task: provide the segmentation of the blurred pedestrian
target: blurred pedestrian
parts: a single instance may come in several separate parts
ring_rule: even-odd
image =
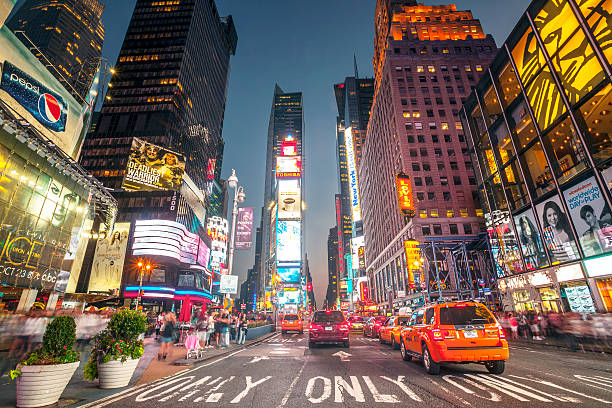
[[[158,353],[158,360],[164,359],[165,360],[171,349],[171,345],[175,342],[178,331],[178,327],[176,321],[176,317],[174,313],[168,312],[165,316],[163,325],[161,331],[161,344],[160,349]]]
[[[518,329],[519,325],[516,319],[512,313],[508,313],[508,320],[511,331],[511,339],[515,340],[518,339]]]

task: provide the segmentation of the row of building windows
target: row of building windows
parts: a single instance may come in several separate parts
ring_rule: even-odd
[[[405,129],[408,130],[423,130],[423,122],[410,122],[405,124]],[[440,130],[449,130],[449,122],[440,122]],[[428,128],[431,130],[438,130],[438,125],[434,122],[428,122]],[[454,123],[454,128],[457,130],[462,130],[464,125],[459,121]]]
[[[461,208],[457,213],[453,208],[448,208],[445,210],[440,210],[437,208],[432,208],[428,209],[420,209],[418,214],[419,218],[429,218],[427,217],[437,218],[447,216],[445,217],[452,218],[458,216],[462,217],[466,217],[470,216],[467,208]],[[483,209],[476,209],[475,212],[476,216],[483,217]]]
[[[458,55],[471,55],[475,53],[486,53],[490,54],[496,51],[490,46],[477,46],[473,47],[469,46],[462,47],[458,46],[452,47],[440,47],[436,46],[430,47],[424,46],[419,48],[413,47],[404,48],[402,47],[393,47],[393,53],[397,55],[421,55],[430,53],[433,54],[451,54],[451,52]],[[416,35],[416,31],[412,33]],[[414,27],[413,30],[417,30]]]
[[[437,75],[432,75],[428,76],[426,75],[408,76],[397,78],[398,86],[403,87],[404,83],[413,83],[417,81],[417,79],[419,83],[427,83],[428,81],[432,83],[439,83],[439,79]],[[457,82],[464,83],[464,79],[459,74],[455,74],[452,78]],[[466,77],[467,81],[472,82],[476,81],[475,75],[468,74]],[[443,75],[443,81],[446,83],[451,83],[451,75]],[[410,87],[409,87],[409,90],[415,89]]]
[[[429,152],[427,148],[421,148],[419,149],[410,149],[409,151],[410,157],[429,157]],[[434,157],[444,157],[443,153],[441,148],[434,148]],[[446,150],[446,155],[451,157],[456,155],[455,149],[450,148]],[[462,148],[461,152],[464,156],[469,154],[468,148]]]
[[[427,199],[430,201],[436,201],[439,197],[439,192],[429,191],[427,194]],[[465,192],[462,190],[458,190],[454,192],[454,193],[457,200],[461,201],[465,201]],[[446,202],[451,202],[451,192],[447,191],[442,191],[442,199]],[[425,192],[416,192],[417,202],[421,202],[425,201]],[[479,200],[477,191],[472,191],[472,201],[477,202]],[[482,217],[482,210],[476,210],[477,216],[479,213]]]
[[[446,176],[440,176],[439,179],[439,185],[444,186],[449,185],[449,178]],[[419,177],[413,177],[413,181],[414,185],[418,187],[423,186],[423,178]],[[461,176],[453,176],[453,185],[457,186],[462,184],[462,180]],[[434,184],[433,177],[424,177],[426,187],[427,186],[433,186]],[[469,176],[468,181],[469,185],[476,185],[476,181],[475,177]]]
[[[431,98],[423,98],[422,104],[427,106],[431,106],[433,100],[436,105],[445,105],[449,104],[453,105],[457,105],[457,99],[454,97],[448,97],[448,103],[444,102],[442,97],[437,97],[432,100]],[[421,106],[417,98],[410,98],[410,105],[415,106]],[[408,99],[401,99],[401,106],[405,106],[409,105]],[[466,98],[460,97],[461,104],[463,104]]]
[[[414,111],[403,111],[402,116],[405,118],[419,118],[421,117],[421,113],[417,110],[412,110]],[[439,117],[446,117],[446,110],[442,109],[438,109],[437,113]],[[426,116],[429,117],[434,117],[434,110],[432,109],[427,109],[426,112]],[[452,115],[458,117],[459,113],[460,112],[456,109],[452,109]]]
[[[452,136],[449,134],[444,134],[443,137],[445,143],[453,143]],[[416,140],[420,143],[426,143],[426,135],[417,135]],[[431,137],[431,143],[440,143],[440,139],[438,135],[433,134]],[[415,143],[415,135],[407,135],[407,139],[409,143]],[[458,137],[458,141],[461,143],[465,143],[465,136],[461,133]]]

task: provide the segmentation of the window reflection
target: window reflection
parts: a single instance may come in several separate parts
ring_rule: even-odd
[[[497,141],[496,146],[497,151],[500,161],[500,165],[504,165],[511,159],[515,156],[513,147],[512,142],[505,123],[500,123],[496,128],[491,131]]]
[[[507,108],[510,104],[513,101],[519,96],[520,92],[520,86],[516,77],[515,72],[510,63],[508,63],[503,69],[499,77],[499,91],[503,106]]]
[[[536,131],[528,111],[526,101],[522,100],[511,112],[510,115],[514,124],[514,131],[517,136],[517,140],[518,144],[517,149],[521,149],[527,147],[533,140],[537,139]]]
[[[581,11],[608,61],[608,62],[612,62],[612,26],[609,21],[612,14],[612,2],[609,0],[578,0],[577,3]]]
[[[595,162],[603,162],[612,156],[612,144],[610,132],[612,128],[612,116],[610,112],[612,108],[612,85],[607,85],[603,90],[599,92],[588,101],[580,108],[575,111],[575,116],[581,128],[583,134],[586,140],[587,146],[591,153]]]
[[[567,214],[565,214],[560,203],[559,197],[555,195],[542,202],[536,206],[537,213],[540,218],[544,235],[544,241],[554,263],[564,262],[578,259],[578,252],[575,240],[572,232]]]
[[[490,123],[494,122],[501,114],[501,108],[494,89],[491,85],[486,92],[484,98],[484,100]]]
[[[550,132],[543,137],[547,145],[550,159],[554,163],[553,167],[558,178],[559,184],[566,182],[582,171],[587,168],[587,157],[569,117],[568,117]]]
[[[523,206],[529,203],[529,199],[524,181],[521,175],[517,160],[513,160],[509,165],[504,168],[504,173],[506,178],[505,182],[506,188],[506,193],[510,201],[511,207],[514,210]]]
[[[485,134],[480,147],[477,151],[478,156],[480,161],[480,165],[484,172],[485,178],[497,172],[497,167],[494,158],[488,134]]]
[[[479,136],[482,136],[486,131],[486,126],[483,119],[480,107],[478,104],[474,109],[471,114],[475,127],[479,134]]]
[[[507,276],[525,271],[521,260],[516,238],[510,222],[509,213],[502,211],[495,211],[491,214],[486,214],[485,218],[487,226],[487,230],[491,247],[491,253],[496,263],[496,268],[498,277]]]
[[[540,142],[538,142],[520,156],[522,160],[521,164],[524,170],[527,183],[534,193],[535,197],[538,197],[551,190],[554,188],[554,182],[542,148]]]

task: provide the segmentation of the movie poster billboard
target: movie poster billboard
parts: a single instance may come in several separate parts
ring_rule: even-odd
[[[564,190],[563,194],[570,213],[570,218],[575,228],[585,256],[591,256],[612,251],[612,214],[603,197],[603,193],[593,176],[587,179],[571,187]]]
[[[278,219],[301,219],[301,192],[299,182],[297,179],[292,179],[288,180],[278,180]]]
[[[236,232],[236,239],[235,248],[238,250],[250,250],[252,246],[253,213],[253,207],[242,207],[238,209]]]
[[[529,209],[513,217],[516,226],[517,234],[522,250],[527,270],[531,270],[546,266],[547,264],[547,260],[543,242],[537,228],[537,224],[532,210]]]
[[[133,138],[130,154],[122,185],[123,188],[129,191],[179,190],[182,184],[185,170],[185,157],[181,154],[137,138]]]
[[[577,247],[573,237],[568,217],[563,211],[559,197],[555,195],[536,206],[536,211],[542,226],[544,243],[550,254],[552,263],[564,262],[578,259]]]
[[[120,288],[126,251],[127,247],[130,223],[116,223],[113,232],[109,234],[104,238],[97,241],[95,253],[92,264],[91,273],[89,283],[88,292],[108,292]]]
[[[290,221],[278,220],[276,231],[277,262],[294,261],[301,261],[301,225],[300,221]]]

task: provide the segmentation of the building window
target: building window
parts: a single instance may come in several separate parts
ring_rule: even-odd
[[[457,224],[449,224],[450,234],[453,235],[458,235],[458,228]]]
[[[451,160],[450,165],[451,170],[458,170],[458,166],[457,162],[452,161]]]
[[[409,143],[414,143],[415,140],[413,135],[408,135],[407,138]]]
[[[431,186],[433,185],[433,181],[432,177],[425,177],[425,183],[427,186]]]
[[[444,201],[449,201],[451,200],[451,196],[450,192],[445,191],[447,192],[443,192],[443,197]]]
[[[485,216],[483,214],[483,210],[481,209],[476,209],[475,212],[477,217],[481,217]]]
[[[434,201],[435,199],[435,192],[429,192],[427,193],[428,197],[429,202],[430,201]]]
[[[427,236],[431,235],[431,231],[430,226],[423,226],[421,227],[422,233],[422,235]]]
[[[455,152],[454,149],[447,149],[447,152],[448,156],[455,156]]]
[[[481,71],[483,70],[482,65],[476,65],[476,71],[480,72]]]
[[[422,218],[427,218],[427,210],[425,209],[421,209],[419,212],[419,217]]]
[[[463,225],[464,233],[467,235],[473,234],[472,225],[468,223],[464,224]]]
[[[419,163],[412,163],[412,170],[415,171],[420,171],[420,167]]]
[[[440,68],[442,72],[448,72],[448,67],[445,65],[441,65]]]
[[[410,112],[408,111],[404,111],[403,113],[403,117],[406,118],[410,118],[411,116]]]
[[[439,137],[436,135],[432,135],[432,142],[435,143],[439,143]]]
[[[434,130],[437,129],[436,123],[434,122],[429,122],[429,128],[430,130]]]
[[[434,235],[442,235],[442,229],[441,224],[433,224],[433,229]]]
[[[467,72],[471,72],[471,66],[469,65],[465,65],[465,71]]]
[[[414,125],[416,130],[422,130],[422,123],[418,122],[415,122]]]
[[[422,83],[426,83],[426,76],[419,76],[419,82]]]
[[[450,218],[454,217],[454,210],[452,208],[448,208],[446,212],[447,217]]]
[[[406,99],[401,99],[401,104],[405,106],[406,105],[408,104]]]
[[[418,157],[418,154],[416,149],[411,149],[410,152],[410,157]]]
[[[394,54],[400,54],[400,48],[394,48]],[[399,68],[400,71],[402,69],[400,68],[402,67],[396,67],[396,70],[398,70],[398,68]]]
[[[420,72],[424,72],[424,67],[420,65],[418,66],[417,67],[417,72],[422,73]]]
[[[472,185],[476,185],[476,181],[475,177],[468,177],[469,184]]]
[[[417,139],[419,143],[423,143],[425,142],[425,138],[424,135],[417,135]]]
[[[447,122],[442,122],[441,125],[441,129],[444,130],[448,130],[449,127]]]
[[[445,176],[441,177],[440,176],[440,181],[441,185],[446,186],[444,185],[448,185],[448,178]]]
[[[432,105],[431,99],[429,98],[424,98],[424,104],[427,105]]]
[[[429,171],[431,170],[430,165],[429,163],[423,163],[422,165],[423,171]]]
[[[462,184],[461,179],[461,177],[459,176],[453,176],[453,181],[454,185],[460,185]]]
[[[461,217],[468,217],[468,210],[465,208],[461,209],[460,208],[460,213]]]
[[[412,130],[413,128],[413,124],[411,123],[405,123],[405,129],[408,130]]]
[[[424,193],[422,192],[417,192],[417,199],[419,202],[424,201]]]
[[[434,72],[436,71],[434,66],[430,65],[428,67],[428,71],[430,72]]]
[[[433,217],[438,217],[439,213],[438,215],[438,209],[430,209],[430,216]]]
[[[423,185],[422,180],[422,178],[420,177],[415,177],[414,180],[415,186],[421,186]]]

